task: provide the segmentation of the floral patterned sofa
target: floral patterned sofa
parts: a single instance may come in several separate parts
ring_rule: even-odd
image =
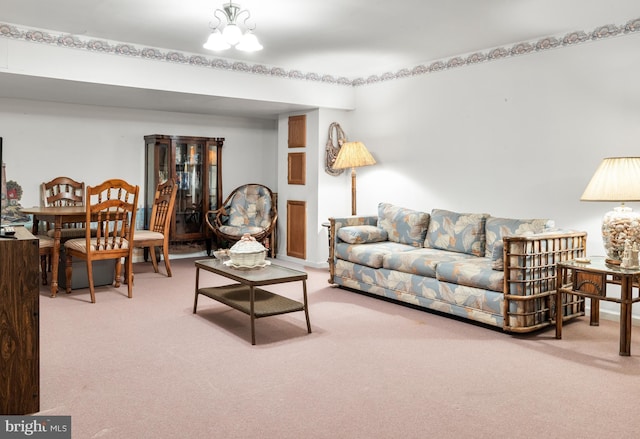
[[[586,232],[555,230],[552,221],[545,219],[518,219],[494,217],[484,213],[460,213],[439,209],[427,213],[396,206],[389,203],[379,203],[377,216],[356,216],[344,218],[330,218],[330,282],[344,288],[379,296],[498,327],[508,332],[529,332],[551,325],[555,320],[555,267],[557,262],[586,256]],[[584,315],[584,301],[574,296],[563,298],[563,320]]]

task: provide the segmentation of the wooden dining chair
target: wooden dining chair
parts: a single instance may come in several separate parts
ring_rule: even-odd
[[[70,294],[72,287],[72,258],[76,257],[86,261],[91,302],[95,304],[95,294],[92,261],[111,259],[116,259],[114,280],[116,287],[120,287],[120,277],[122,270],[122,257],[126,266],[125,272],[128,289],[128,297],[132,299],[132,260],[136,210],[139,190],[139,186],[130,184],[123,180],[117,179],[110,179],[95,187],[87,186],[86,191],[86,224],[92,223],[96,225],[96,234],[93,238],[90,228],[85,229],[85,238],[71,239],[65,242],[66,262],[65,266],[66,282],[66,292]]]
[[[85,186],[84,182],[79,182],[72,179],[72,178],[61,176],[62,177],[57,177],[50,181],[41,184],[41,200],[44,206],[54,206],[83,205],[85,193]]]
[[[150,219],[149,229],[141,230],[136,230],[134,240],[134,247],[139,248],[149,248],[151,260],[155,273],[159,272],[155,249],[156,245],[162,247],[165,266],[168,278],[172,276],[169,258],[169,233],[178,187],[174,180],[170,179],[165,182],[158,185],[156,189]]]
[[[48,276],[47,274],[50,270],[50,260],[53,254],[54,243],[54,239],[48,236],[44,235],[37,235],[39,242],[39,254],[41,267],[42,285],[48,285]]]
[[[53,206],[84,206],[85,184],[68,177],[60,176],[48,182],[41,183],[41,193],[40,202],[43,207]],[[72,224],[66,224],[61,231],[61,241],[73,238],[78,238],[84,236],[85,232],[85,223],[74,223]],[[53,224],[46,224],[46,234],[52,238],[54,235]]]

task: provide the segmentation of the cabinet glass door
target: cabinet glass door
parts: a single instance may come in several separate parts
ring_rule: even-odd
[[[208,162],[207,160],[208,168],[208,185],[209,203],[208,210],[214,210],[218,208],[218,202],[223,202],[218,200],[218,154],[218,145],[214,142],[208,142]]]
[[[145,177],[144,214],[137,218],[143,218],[148,228],[157,185],[170,179],[174,180],[178,188],[170,228],[170,242],[174,247],[180,243],[188,242],[196,249],[200,243],[206,244],[207,254],[211,254],[212,234],[204,220],[205,213],[210,209],[215,209],[220,204],[222,195],[221,157],[224,138],[217,138],[153,134],[144,136],[145,142],[145,158],[146,164]]]
[[[146,195],[144,215],[140,215],[140,211],[137,214],[138,221],[144,219],[144,227],[148,229],[150,219],[151,211],[154,201],[156,187],[161,183],[165,182],[171,175],[171,168],[170,163],[172,163],[170,141],[166,139],[157,139],[149,136],[146,143],[146,156],[147,160],[146,179],[146,187],[145,191]]]
[[[197,142],[185,142],[177,141],[175,147],[175,151],[176,181],[178,185],[178,190],[176,200],[175,232],[178,237],[188,237],[188,235],[193,234],[200,236],[203,230],[203,224],[201,217],[203,206],[203,156],[204,144]]]

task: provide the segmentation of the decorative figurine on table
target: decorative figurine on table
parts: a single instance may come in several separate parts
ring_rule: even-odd
[[[621,268],[630,269],[634,269],[639,267],[639,255],[638,257],[639,249],[638,244],[635,242],[632,244],[630,240],[626,240],[624,246],[623,257],[620,266]]]
[[[637,242],[634,242],[632,247],[631,256],[631,267],[629,268],[639,268],[640,266],[639,253],[640,249]]]

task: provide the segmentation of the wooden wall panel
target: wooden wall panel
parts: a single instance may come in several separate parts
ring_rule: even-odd
[[[299,153],[288,153],[288,184],[297,185],[306,185],[306,157],[304,152]]]
[[[288,120],[288,148],[306,147],[306,115],[301,115],[297,116],[290,116]]]
[[[301,201],[287,200],[287,255],[293,257],[302,259],[306,259],[306,201]]]

